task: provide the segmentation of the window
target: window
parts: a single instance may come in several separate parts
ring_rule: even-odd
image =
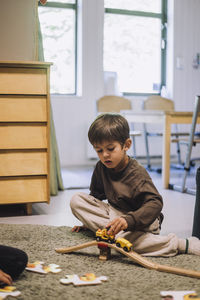
[[[40,5],[38,6],[40,24],[43,40],[43,45],[45,61],[53,62],[51,69],[51,93],[68,94],[76,94],[76,25],[77,5],[76,0],[49,0],[44,6]]]
[[[165,0],[104,0],[105,13],[104,26],[104,71],[117,73],[119,92],[126,94],[146,94],[159,93],[163,84],[165,86],[165,67],[166,45],[165,41],[166,31],[166,6],[167,4]]]

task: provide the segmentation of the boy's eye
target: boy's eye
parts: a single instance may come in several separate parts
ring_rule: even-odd
[[[101,153],[103,151],[101,150],[96,150],[97,153]]]
[[[114,147],[110,148],[108,148],[108,151],[113,151],[114,149]]]

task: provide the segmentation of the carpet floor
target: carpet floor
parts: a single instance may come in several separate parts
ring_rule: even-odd
[[[123,300],[130,299],[137,300],[141,299],[146,300],[160,300],[160,291],[171,290],[194,290],[200,294],[200,279],[192,278],[166,273],[146,269],[136,264],[128,258],[113,250],[111,259],[104,262],[98,260],[99,251],[97,247],[86,248],[70,254],[60,254],[55,252],[55,248],[66,247],[80,244],[93,239],[92,235],[88,233],[72,233],[70,227],[59,227],[35,225],[24,225],[0,224],[0,243],[9,246],[17,247],[25,251],[29,257],[29,262],[40,260],[47,264],[54,263],[59,265],[62,270],[60,273],[43,275],[31,272],[25,270],[15,284],[21,295],[16,299],[25,300],[39,299],[44,300],[48,299],[65,300],[76,300],[80,299],[87,300],[105,299],[114,300],[122,299]],[[63,285],[58,281],[67,274],[76,274],[81,275],[86,273],[94,273],[98,276],[104,275],[108,277],[108,281],[96,286],[76,287],[72,285]],[[200,257],[191,255],[180,255],[170,258],[148,258],[152,261],[162,264],[196,270],[200,270]]]

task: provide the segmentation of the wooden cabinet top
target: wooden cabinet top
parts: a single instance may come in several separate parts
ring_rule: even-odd
[[[48,68],[53,64],[50,62],[34,61],[0,61],[0,68],[10,67],[23,68]]]

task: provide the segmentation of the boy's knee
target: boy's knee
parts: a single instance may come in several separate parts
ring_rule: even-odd
[[[72,212],[76,211],[76,210],[80,205],[81,197],[81,193],[77,193],[73,195],[70,201],[70,205]]]

